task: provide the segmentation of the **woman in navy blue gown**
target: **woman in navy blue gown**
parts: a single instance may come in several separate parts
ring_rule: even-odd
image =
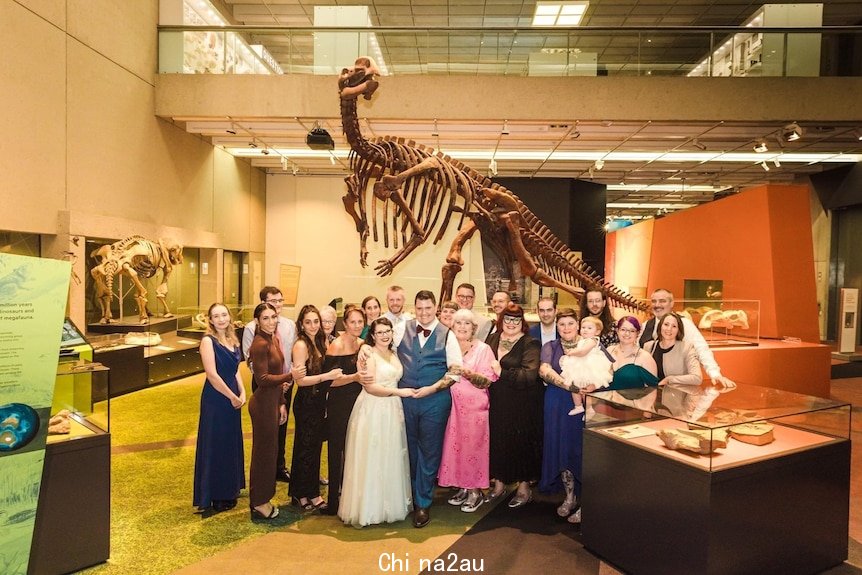
[[[584,413],[573,416],[568,414],[574,407],[571,391],[561,376],[560,359],[566,351],[577,345],[578,321],[576,313],[570,308],[559,308],[557,315],[558,339],[547,343],[542,347],[539,374],[548,384],[544,398],[544,423],[542,473],[539,485],[540,491],[551,493],[565,492],[565,499],[557,509],[559,517],[568,517],[571,523],[580,523],[580,509],[575,510],[581,487],[582,445]]]
[[[241,409],[247,400],[239,369],[241,358],[240,344],[234,332],[230,311],[222,304],[217,303],[210,306],[208,313],[208,328],[199,348],[206,375],[206,380],[202,391],[195,463],[193,504],[202,511],[211,507],[216,511],[224,511],[233,508],[236,504],[239,493],[245,486],[243,442],[241,424]]]

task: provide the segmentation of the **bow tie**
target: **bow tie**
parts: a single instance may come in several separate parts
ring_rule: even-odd
[[[421,333],[426,338],[430,336],[431,332],[432,331],[421,326],[417,326],[418,328],[419,333]]]

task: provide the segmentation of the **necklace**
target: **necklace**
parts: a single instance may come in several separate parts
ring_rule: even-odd
[[[560,341],[562,346],[564,350],[571,350],[577,347],[577,341],[573,341],[569,342],[561,339]]]
[[[523,334],[520,334],[513,340],[506,339],[501,336],[499,343],[500,348],[507,352],[511,350],[516,343],[520,340]]]
[[[635,358],[640,350],[640,348],[635,347],[634,352],[628,352],[622,348],[622,345],[617,348],[622,355],[622,359],[628,359]]]

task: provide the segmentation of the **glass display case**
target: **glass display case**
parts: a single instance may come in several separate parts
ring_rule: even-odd
[[[851,404],[764,387],[741,384],[731,389],[683,385],[595,392],[587,399],[597,413],[586,424],[587,428],[690,466],[712,471],[734,467],[849,439]]]
[[[760,300],[726,299],[705,299],[679,299],[674,301],[674,311],[693,322],[711,347],[758,346],[760,338]],[[649,299],[642,300],[649,305]]]
[[[195,306],[193,307],[183,307],[179,308],[178,313],[182,315],[187,315],[192,318],[191,325],[177,330],[177,336],[193,337],[198,339],[202,338],[205,332],[207,323],[206,317],[208,310],[208,306],[203,307]],[[253,319],[253,313],[257,304],[251,305],[232,304],[226,303],[225,305],[229,310],[234,321],[234,325],[240,338],[244,325]]]
[[[83,335],[68,317],[64,322],[51,415],[48,425],[48,444],[82,437],[109,433],[109,423],[110,369],[98,362],[94,361],[94,347]]]
[[[779,566],[795,565],[795,572],[817,572],[842,562],[847,556],[851,406],[845,403],[759,386],[741,385],[731,390],[706,386],[673,386],[589,393],[590,416],[585,425],[583,445],[582,530],[586,547],[625,571],[643,573],[704,573],[773,572]],[[642,545],[644,533],[649,533],[650,545]]]

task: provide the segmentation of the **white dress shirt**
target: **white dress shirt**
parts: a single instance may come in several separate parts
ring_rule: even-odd
[[[399,314],[393,314],[391,311],[387,310],[382,317],[388,318],[393,325],[393,344],[396,348],[400,343],[403,337],[407,321],[414,319],[414,316],[408,312],[402,312]]]

